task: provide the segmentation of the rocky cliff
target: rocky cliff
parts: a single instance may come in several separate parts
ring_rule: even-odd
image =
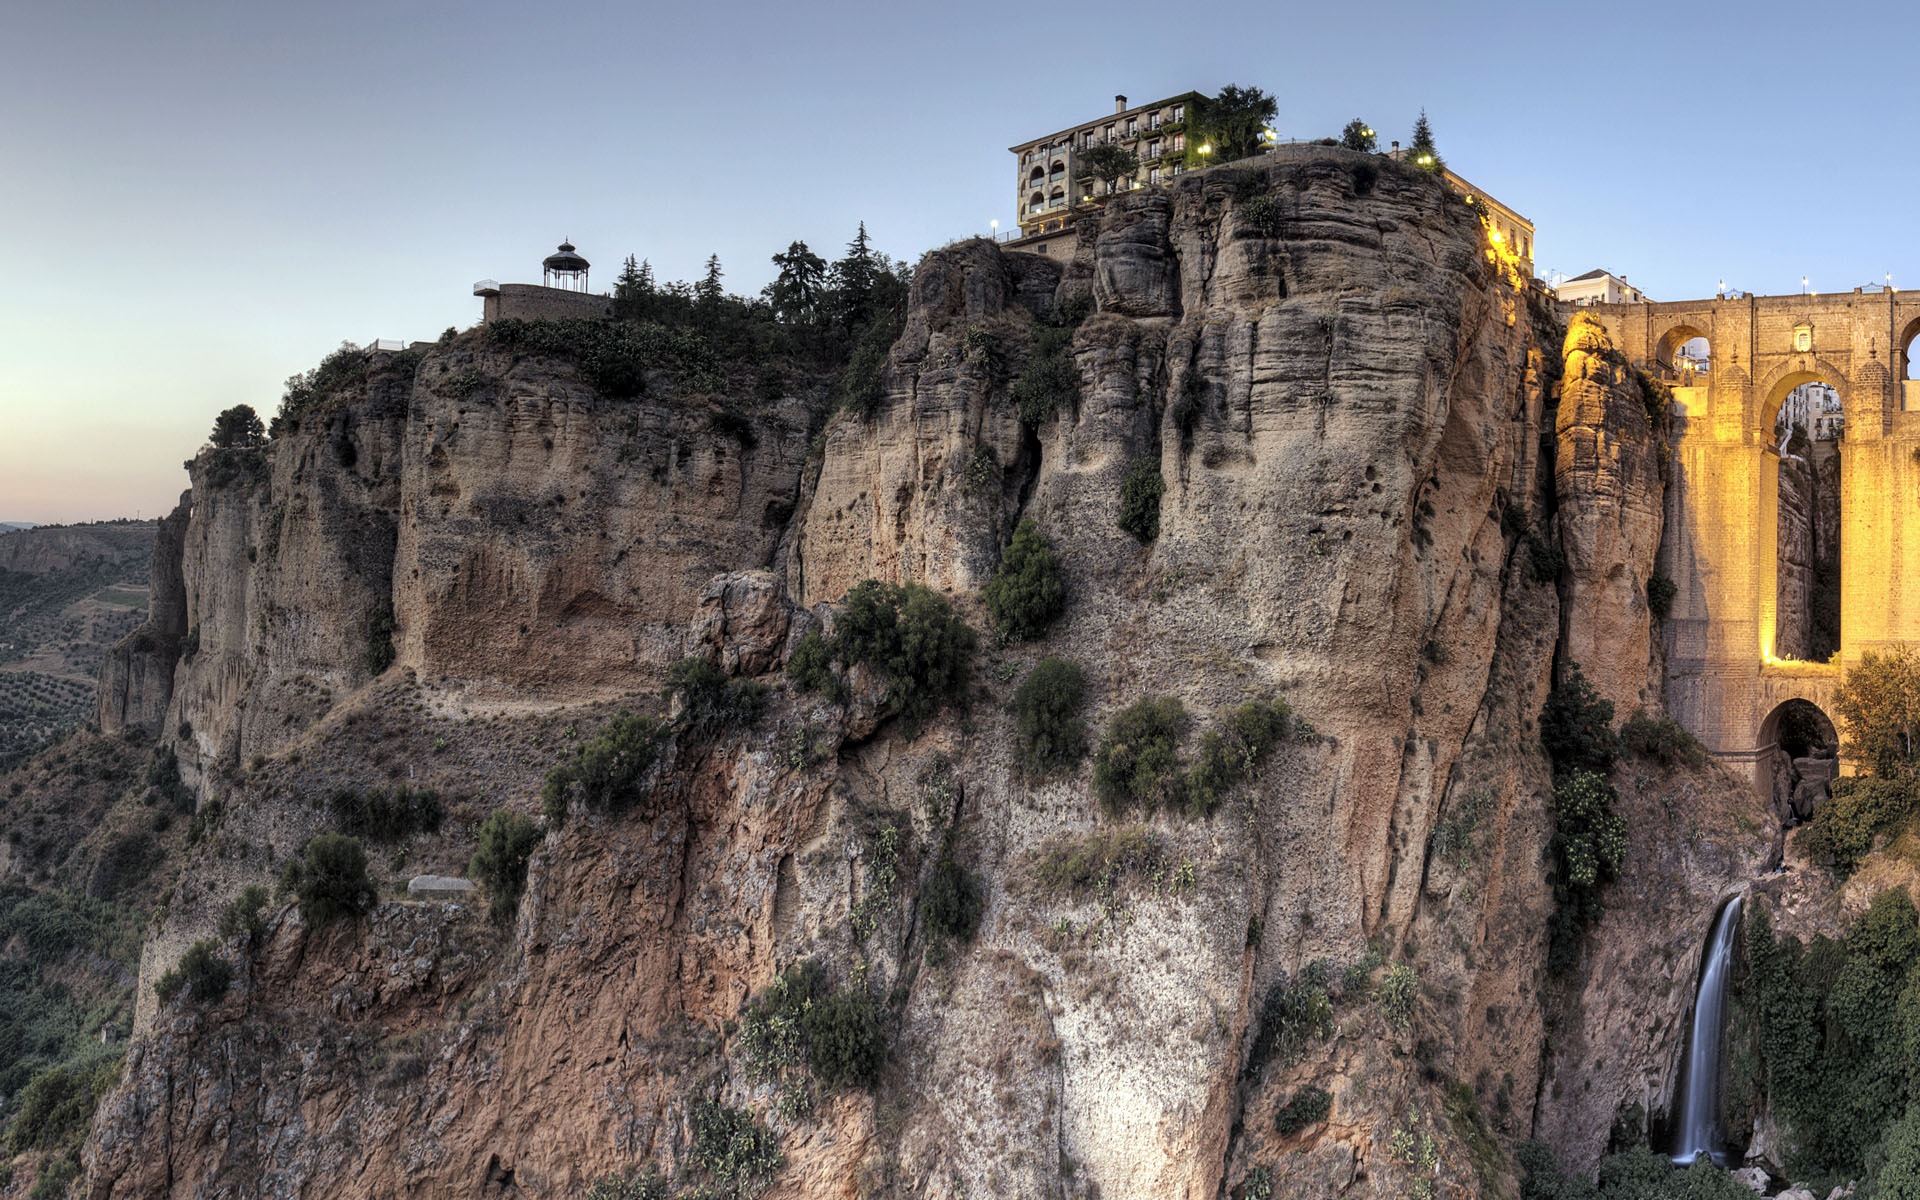
[[[595,1178],[653,1169],[691,1195],[1137,1196],[1513,1194],[1505,1146],[1544,1133],[1575,1159],[1597,1157],[1619,1111],[1658,1103],[1713,900],[1752,868],[1737,817],[1752,800],[1709,771],[1673,791],[1642,765],[1623,890],[1571,976],[1548,977],[1550,779],[1535,725],[1557,659],[1572,653],[1619,698],[1654,703],[1644,586],[1659,536],[1659,462],[1645,408],[1483,240],[1476,214],[1432,178],[1373,157],[1304,147],[1111,200],[1064,264],[964,241],[923,260],[875,414],[825,416],[817,388],[759,398],[656,381],[632,401],[600,396],[572,364],[470,333],[419,356],[393,356],[248,458],[203,454],[178,555],[179,651],[159,728],[179,746],[210,832],[146,948],[140,1038],[87,1146],[90,1195],[582,1195]],[[461,903],[386,898],[365,921],[310,929],[284,905],[217,1004],[153,1003],[150,981],[327,819],[330,792],[403,780],[449,798],[450,821],[375,854],[381,876],[460,871],[488,808],[539,809],[540,777],[623,706],[654,712],[665,668],[690,654],[773,689],[753,728],[681,723],[631,809],[547,822],[520,908],[504,930]],[[1037,644],[988,640],[969,683],[922,732],[886,718],[860,668],[843,705],[781,682],[781,664],[862,579],[931,584],[986,630],[980,592],[1018,520],[1051,539],[1068,585],[1066,612]],[[1247,701],[1283,698],[1306,725],[1211,817],[1109,815],[1092,796],[1088,769],[1034,781],[1015,760],[1014,684],[1048,652],[1081,665],[1093,729],[1139,698],[1178,698],[1199,732]],[[802,960],[884,1002],[885,1064],[870,1089],[842,1089],[773,1069],[747,1003]],[[948,857],[981,881],[985,912],[970,944],[935,943],[918,897]],[[1156,467],[1163,486],[1156,537],[1118,527],[1126,479]],[[1015,385],[1062,352],[1076,386],[1023,416]],[[161,688],[109,687],[104,720],[147,725]],[[1623,1027],[1655,1029],[1616,1055],[1606,1040]],[[1708,831],[1704,848],[1673,849],[1679,827]]]

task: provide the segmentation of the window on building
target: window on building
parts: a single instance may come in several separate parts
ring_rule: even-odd
[[[1158,185],[1161,181],[1161,168],[1156,166],[1149,169],[1148,178],[1149,185]]]
[[[1176,176],[1184,172],[1184,165],[1177,162],[1172,167],[1172,174]]]
[[[1161,157],[1161,141],[1158,139],[1154,139],[1149,142],[1147,151],[1148,157],[1153,158]]]
[[[1183,133],[1173,134],[1172,143],[1172,148],[1176,153],[1185,151],[1185,137]]]
[[[1185,110],[1183,105],[1175,105],[1172,110],[1172,120],[1176,123],[1184,121]]]
[[[1139,123],[1137,118],[1130,118],[1126,124],[1126,133],[1128,137],[1136,136],[1138,132]]]
[[[1795,352],[1805,353],[1812,350],[1812,328],[1807,325],[1800,325],[1794,329],[1793,345]]]
[[[1105,128],[1105,135],[1106,141],[1111,142],[1115,141],[1117,136],[1115,125],[1110,125]]]

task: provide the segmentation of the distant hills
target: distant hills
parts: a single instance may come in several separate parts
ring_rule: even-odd
[[[0,533],[17,531],[34,528],[34,523],[26,522],[0,522]]]

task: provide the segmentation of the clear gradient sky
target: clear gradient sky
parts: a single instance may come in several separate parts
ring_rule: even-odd
[[[629,251],[651,260],[661,278],[691,277],[717,251],[732,291],[755,293],[772,275],[768,257],[797,237],[832,258],[864,219],[880,249],[904,257],[1013,219],[1011,144],[1107,112],[1116,91],[1139,101],[1238,81],[1276,94],[1282,136],[1323,137],[1357,115],[1402,140],[1424,105],[1450,165],[1535,220],[1540,271],[1612,268],[1662,300],[1711,295],[1718,282],[1765,294],[1893,282],[1920,288],[1920,7],[1911,0],[1583,4],[1058,2],[1040,5],[747,2],[564,4],[7,1],[0,21],[0,520],[67,521],[164,512],[187,482],[182,468],[222,408],[246,401],[270,416],[285,380],[344,340],[425,339],[478,319],[473,280],[538,281],[538,262],[564,234],[580,246],[606,286]]]

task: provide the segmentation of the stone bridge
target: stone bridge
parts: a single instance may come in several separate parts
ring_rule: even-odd
[[[1791,699],[1809,700],[1831,716],[1831,697],[1846,668],[1865,652],[1899,643],[1920,643],[1920,383],[1907,380],[1910,355],[1920,354],[1920,292],[1885,291],[1589,306],[1629,361],[1674,387],[1675,412],[1661,569],[1678,587],[1664,630],[1667,656],[1666,700],[1669,711],[1728,764],[1753,763],[1758,774],[1774,739],[1780,706]],[[1785,661],[1776,655],[1779,460],[1774,437],[1775,418],[1790,391],[1814,381],[1838,390],[1846,423],[1840,446],[1840,650],[1828,664]],[[1708,340],[1710,351],[1704,370],[1677,352],[1695,337]]]

